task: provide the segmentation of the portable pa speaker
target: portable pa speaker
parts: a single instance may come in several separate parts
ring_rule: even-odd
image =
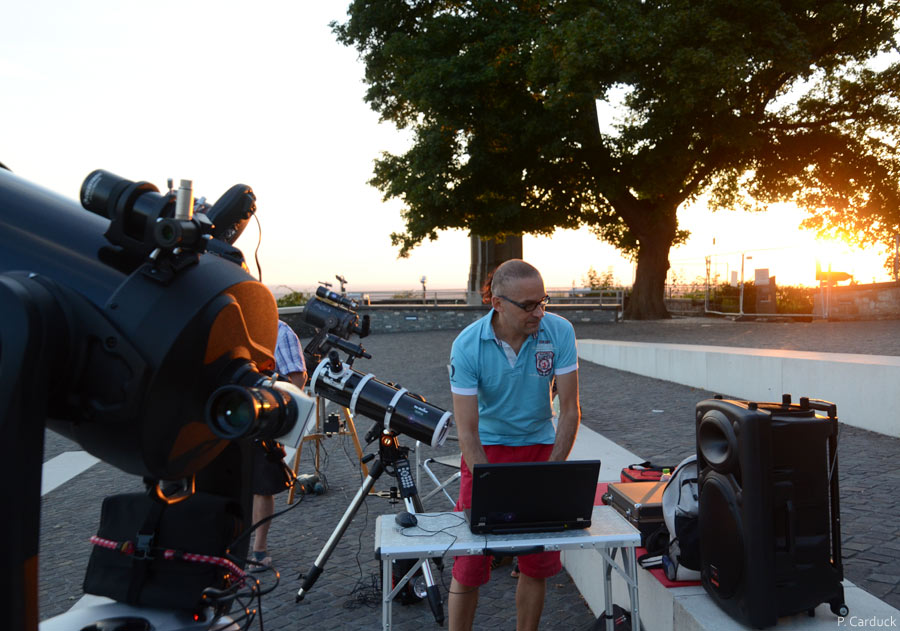
[[[707,592],[732,618],[758,628],[774,625],[778,617],[815,609],[821,602],[828,602],[834,614],[846,617],[849,611],[844,602],[840,545],[836,405],[801,397],[799,405],[790,403],[790,395],[785,395],[781,404],[712,399],[696,404],[696,431],[699,479],[699,515],[701,558],[701,579]],[[816,415],[816,410],[827,412],[827,416]]]

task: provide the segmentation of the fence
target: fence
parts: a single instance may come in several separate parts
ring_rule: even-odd
[[[424,291],[410,290],[371,290],[356,292],[347,292],[345,296],[362,305],[481,305],[481,295],[464,289],[441,289]],[[608,308],[618,307],[620,311],[624,303],[625,289],[620,287],[599,289],[581,288],[547,288],[547,292],[553,304],[578,304],[602,306]],[[303,293],[307,296],[314,294],[315,289],[298,292],[288,286],[280,286],[273,289],[277,297],[291,293]]]
[[[815,316],[828,317],[829,300],[823,300],[817,312],[813,307],[820,292],[818,286],[825,270],[840,271],[839,276],[845,280],[889,280],[886,271],[880,268],[879,259],[859,250],[853,250],[846,246],[823,246],[811,249],[809,245],[751,249],[734,252],[717,252],[703,257],[683,258],[672,257],[666,283],[665,294],[669,304],[685,306],[686,310],[696,312],[702,300],[704,313],[727,315],[746,315],[750,314],[808,318]]]

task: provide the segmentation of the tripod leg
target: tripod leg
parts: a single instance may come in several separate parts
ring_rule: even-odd
[[[426,590],[429,604],[435,619],[439,626],[443,626],[444,616],[442,598],[438,587],[435,583],[432,572],[429,559],[425,558],[422,564],[422,569],[427,589]],[[421,502],[416,494],[404,499],[405,504],[408,512],[413,513],[417,512],[417,506],[421,510]]]
[[[380,459],[375,461],[368,476],[358,491],[322,550],[306,575],[303,583],[296,597],[296,602],[301,602],[321,574],[325,564],[343,535],[371,488],[385,469]]]
[[[355,448],[360,461],[361,468],[364,476],[368,475],[368,469],[366,465],[362,460],[363,456],[363,451],[352,416],[348,408],[344,407],[342,411],[348,430],[354,443]]]
[[[302,451],[303,441],[302,438],[298,445],[294,456],[292,469],[294,476],[294,480],[296,480],[298,474],[300,458]],[[290,505],[293,503],[295,497],[296,485],[291,483],[287,500],[287,504]]]

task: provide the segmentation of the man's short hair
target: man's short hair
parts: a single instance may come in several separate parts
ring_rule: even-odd
[[[535,267],[521,259],[511,259],[506,261],[496,268],[492,276],[491,289],[492,295],[500,295],[507,291],[510,283],[516,280],[530,278],[537,278],[542,280],[541,274]]]

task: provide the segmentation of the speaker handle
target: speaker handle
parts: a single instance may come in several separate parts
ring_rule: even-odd
[[[800,403],[801,409],[811,409],[826,412],[830,419],[837,419],[836,408],[836,404],[820,399],[810,399],[806,397],[800,397]]]
[[[838,435],[839,429],[836,417],[831,419],[833,431],[828,438],[829,456],[829,491],[831,506],[832,525],[831,532],[832,563],[838,573],[839,581],[844,579],[842,556],[842,546],[839,489],[838,464]]]

